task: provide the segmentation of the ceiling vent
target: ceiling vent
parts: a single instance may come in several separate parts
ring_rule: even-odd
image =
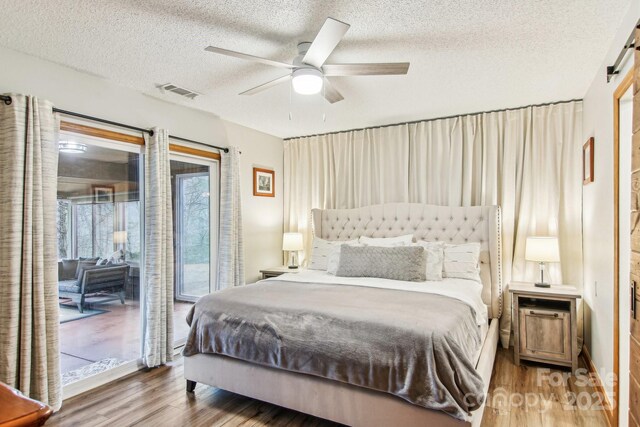
[[[194,99],[201,95],[201,94],[185,88],[176,85],[171,83],[167,83],[159,86],[158,87],[163,93],[167,92],[171,92],[186,98],[190,99]]]

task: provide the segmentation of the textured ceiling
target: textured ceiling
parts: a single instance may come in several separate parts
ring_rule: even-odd
[[[357,1],[298,1],[126,0],[78,1],[0,0],[2,15],[0,45],[94,74],[168,101],[206,110],[225,119],[281,137],[301,135],[583,97],[599,66],[626,11],[633,0],[448,0],[414,1],[393,0]],[[287,62],[294,58],[298,41],[311,41],[328,15],[352,26],[327,62],[412,62],[407,76],[335,78],[335,85],[346,99],[331,106],[318,96],[292,96],[286,84],[253,96],[237,96],[239,92],[285,74],[283,70],[203,51],[206,46],[213,45]],[[159,92],[155,86],[169,81],[204,94],[194,101]]]

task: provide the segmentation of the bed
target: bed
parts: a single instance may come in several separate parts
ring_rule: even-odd
[[[394,203],[346,210],[313,210],[311,217],[314,235],[326,240],[345,241],[360,237],[394,237],[412,233],[416,239],[458,244],[480,242],[480,283],[474,291],[464,292],[468,284],[443,281],[427,287],[381,279],[337,278],[325,272],[311,271],[269,279],[198,302],[190,315],[192,329],[185,348],[185,375],[188,390],[202,383],[344,424],[356,426],[382,425],[405,426],[433,425],[446,426],[478,426],[481,421],[498,341],[498,320],[502,311],[500,210],[497,206],[447,207],[420,204]],[[342,359],[371,357],[375,352],[361,352],[359,347],[381,348],[387,344],[381,337],[386,337],[392,354],[402,342],[417,342],[418,353],[392,358],[390,370],[382,370],[372,361],[369,369],[356,369]],[[313,313],[322,309],[321,316],[310,316],[310,320],[329,319],[326,328],[316,327],[312,341],[292,338],[282,346],[280,331],[286,329],[287,318],[294,318],[306,325],[290,329],[292,334],[307,327],[305,313]],[[247,336],[227,339],[233,330],[255,321],[254,316],[267,326],[257,332],[248,327]],[[222,327],[204,319],[225,317],[235,309],[239,317]],[[349,342],[349,324],[358,332],[359,346]],[[461,320],[452,319],[445,312],[457,313]],[[353,349],[346,358],[337,357],[349,348]],[[271,339],[272,347],[267,343],[252,344],[267,338]],[[398,335],[396,340],[388,338],[395,330]],[[418,384],[422,379],[434,389]],[[213,315],[213,311],[222,304],[222,310]]]

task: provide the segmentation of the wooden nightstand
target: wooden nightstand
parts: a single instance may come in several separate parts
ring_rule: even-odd
[[[261,270],[260,271],[263,280],[268,278],[275,277],[279,276],[286,273],[295,273],[299,272],[302,268],[294,269],[289,269],[286,265],[277,267]]]
[[[514,282],[509,285],[509,291],[512,295],[514,327],[514,354],[515,364],[519,365],[521,359],[570,367],[574,372],[578,368],[577,323],[577,299],[581,297],[579,292],[575,287],[566,285],[553,285],[549,288],[543,288],[535,287],[533,283]]]

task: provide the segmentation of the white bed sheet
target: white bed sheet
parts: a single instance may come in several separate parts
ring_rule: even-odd
[[[346,277],[336,276],[321,270],[308,270],[304,269],[294,273],[288,273],[262,281],[270,281],[275,280],[308,283],[320,283],[381,288],[416,292],[437,294],[457,299],[465,303],[474,309],[478,326],[488,326],[488,310],[481,297],[482,289],[481,284],[471,280],[452,278],[446,278],[441,281],[414,282],[364,277]]]

